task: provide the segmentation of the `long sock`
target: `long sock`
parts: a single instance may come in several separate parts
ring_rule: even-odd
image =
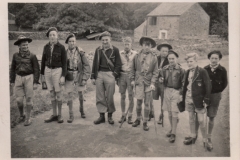
[[[137,106],[136,110],[137,114],[137,119],[140,120],[141,120],[141,117],[142,107]]]
[[[61,115],[62,111],[62,101],[58,101],[58,115]]]
[[[202,135],[204,141],[206,137],[206,127],[204,126],[204,122],[202,120],[201,122],[199,122],[200,128]]]
[[[195,133],[198,134],[199,126],[199,124],[197,115],[196,113],[195,122]]]
[[[73,101],[71,100],[68,101],[69,110],[69,114],[72,115],[73,113]]]
[[[214,121],[212,120],[211,122],[209,119],[208,128],[208,138],[211,138],[212,131],[214,126]]]
[[[168,113],[168,116],[170,124],[171,129],[172,131],[172,117],[171,113]]]
[[[20,115],[21,116],[25,115],[23,113],[23,106],[21,105],[22,106],[19,105],[18,107]]]
[[[79,99],[80,105],[79,112],[83,112],[83,103],[84,99],[83,98],[83,94],[79,92]]]
[[[177,121],[178,118],[176,117],[172,117],[172,134],[175,134],[176,135]]]
[[[30,119],[31,109],[32,111],[32,105],[27,105],[26,108],[26,119]]]
[[[150,112],[148,108],[144,108],[144,122],[148,122],[147,121],[149,118],[149,112]]]
[[[57,114],[57,107],[56,109],[57,105],[57,101],[56,100],[52,100],[51,103],[52,103],[53,115],[56,116]]]

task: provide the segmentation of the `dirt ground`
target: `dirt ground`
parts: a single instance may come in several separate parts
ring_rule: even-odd
[[[195,145],[185,146],[183,143],[183,138],[189,134],[188,112],[184,112],[179,114],[180,121],[178,125],[176,141],[172,144],[168,142],[168,138],[165,136],[169,129],[169,124],[166,111],[164,119],[165,123],[164,128],[157,124],[157,135],[155,132],[153,118],[148,124],[151,129],[147,132],[142,130],[142,124],[136,128],[134,128],[126,123],[120,129],[118,121],[121,117],[120,100],[120,95],[118,92],[118,88],[116,85],[116,91],[114,97],[117,111],[113,115],[115,122],[114,126],[107,123],[94,126],[93,122],[98,116],[97,110],[95,106],[95,91],[91,91],[85,94],[86,101],[85,106],[86,119],[82,119],[78,110],[79,104],[78,99],[74,99],[74,109],[75,119],[72,124],[67,123],[68,115],[68,108],[65,102],[63,105],[63,113],[64,123],[59,125],[56,121],[48,124],[44,123],[44,119],[49,117],[53,110],[37,115],[33,120],[32,126],[24,127],[22,123],[11,129],[11,154],[12,158],[49,158],[104,157],[230,157],[229,131],[229,87],[226,88],[222,95],[222,99],[220,103],[218,114],[215,120],[215,126],[212,139],[214,147],[213,152],[208,152],[204,150],[202,140],[201,133]],[[160,101],[154,101],[155,114],[158,118],[160,110]],[[225,56],[220,63],[228,69],[228,56]],[[204,66],[209,62],[206,60],[201,60],[198,66]],[[134,108],[133,117],[135,120],[136,116],[135,107]],[[182,64],[183,68],[186,68],[186,64]],[[91,86],[90,81],[88,86]]]

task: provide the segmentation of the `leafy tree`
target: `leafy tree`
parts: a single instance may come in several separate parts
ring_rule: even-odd
[[[32,4],[26,4],[16,15],[16,24],[23,27],[32,27],[33,24],[37,22],[38,14],[37,16],[37,12],[36,14],[37,8]]]

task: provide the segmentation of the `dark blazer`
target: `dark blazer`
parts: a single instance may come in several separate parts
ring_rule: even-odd
[[[196,108],[200,109],[204,108],[203,104],[203,100],[208,106],[210,103],[210,101],[211,87],[212,89],[210,79],[206,70],[202,68],[197,66],[193,77],[192,88],[192,96],[193,102]],[[183,90],[183,101],[185,102],[186,95],[187,89],[188,83],[189,85],[188,78],[190,69],[189,71],[188,69],[185,75],[185,78]]]
[[[64,46],[58,42],[54,45],[54,46],[52,54],[52,62],[51,59],[51,53],[50,44],[48,43],[44,46],[42,58],[41,67],[41,74],[44,75],[44,71],[46,66],[48,66],[50,68],[62,67],[62,76],[64,76],[65,78],[67,71],[67,56],[66,51]]]
[[[122,64],[121,59],[119,52],[119,49],[114,46],[112,46],[105,52],[111,52],[109,53],[113,52],[112,53],[109,58],[114,65],[113,74],[115,78],[118,78],[119,77]],[[91,79],[97,79],[98,71],[99,71],[100,61],[100,54],[102,54],[103,49],[101,45],[100,47],[99,47],[95,50],[95,54],[94,56],[92,68]],[[107,53],[106,55],[108,55]]]
[[[219,64],[219,65],[213,73],[211,70],[211,69],[210,65],[205,66],[204,69],[206,69],[210,78],[211,83],[212,85],[212,89],[211,93],[218,93],[223,91],[226,87],[228,83],[227,74],[227,72],[225,68]]]

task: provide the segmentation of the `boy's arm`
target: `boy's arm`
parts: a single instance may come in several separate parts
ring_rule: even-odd
[[[180,75],[181,73],[180,77],[181,83],[181,87],[179,91],[179,94],[182,95],[183,95],[183,90],[185,78],[185,70],[183,69],[181,69]]]
[[[206,70],[204,68],[202,73],[205,89],[206,92],[204,97],[204,101],[208,106],[210,103],[210,98],[211,90],[212,88],[210,79],[208,74]]]
[[[154,58],[153,65],[154,66],[153,69],[153,75],[151,81],[151,85],[155,85],[155,84],[158,79],[159,72],[158,69],[158,63],[156,55]]]

